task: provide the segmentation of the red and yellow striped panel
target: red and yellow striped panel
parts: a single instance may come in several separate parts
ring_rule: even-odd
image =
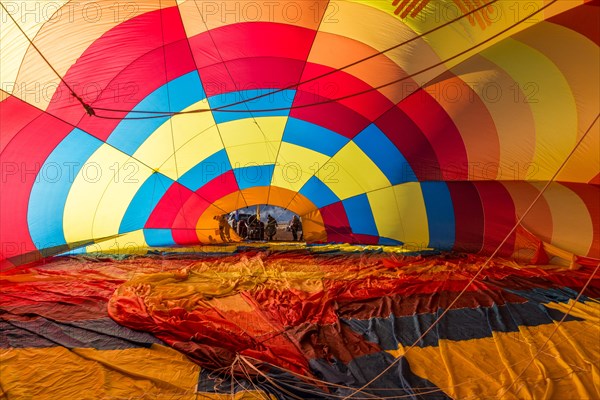
[[[73,249],[111,241],[134,248],[219,242],[215,216],[258,204],[271,204],[290,209],[303,218],[306,241],[392,245],[492,253],[515,226],[538,193],[544,191],[521,227],[548,245],[582,257],[600,258],[598,208],[600,165],[599,89],[598,2],[553,0],[514,4],[505,2],[321,0],[312,2],[283,2],[141,1],[118,4],[108,1],[78,3],[34,1],[23,3],[2,0],[0,91],[2,190],[0,209],[3,266],[9,267]],[[499,253],[509,256],[519,253],[523,238],[513,233]]]

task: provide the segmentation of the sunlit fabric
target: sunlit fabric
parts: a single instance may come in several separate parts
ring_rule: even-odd
[[[75,248],[93,252],[94,246],[135,248],[220,242],[215,216],[256,204],[270,204],[286,208],[302,216],[305,241],[396,245],[490,253],[509,235],[498,254],[531,259],[535,248],[523,249],[520,231],[509,232],[539,192],[544,193],[520,225],[541,242],[581,256],[600,258],[599,127],[596,118],[599,107],[598,3],[574,1],[492,2],[486,7],[459,0],[409,2],[352,0],[300,2],[237,2],[136,0],[125,4],[103,1],[87,5],[35,2],[3,2],[0,81],[2,184],[0,204],[3,266],[9,267]]]
[[[197,253],[148,256],[118,260],[91,258],[67,258],[4,273],[0,301],[1,319],[0,342],[2,390],[10,397],[77,398],[110,398],[143,396],[220,399],[233,391],[250,396],[254,392],[270,393],[277,399],[346,397],[392,364],[391,368],[358,396],[370,398],[544,398],[598,398],[599,317],[600,277],[595,277],[577,300],[593,268],[572,269],[524,267],[501,259],[492,260],[458,302],[449,306],[485,261],[483,257],[426,255],[418,256],[378,252],[360,252],[320,247],[309,250],[297,249],[279,253],[251,250],[239,253],[204,255]],[[446,308],[449,313],[421,340],[417,340]],[[406,356],[393,366],[395,356]],[[527,366],[538,350],[544,350]]]
[[[271,399],[470,399],[599,399],[600,309],[600,0],[345,0],[260,1],[169,0],[0,1],[0,398],[78,399],[82,398]],[[232,229],[229,242],[221,230],[228,213],[261,205],[277,206],[301,218],[301,242],[246,241]]]

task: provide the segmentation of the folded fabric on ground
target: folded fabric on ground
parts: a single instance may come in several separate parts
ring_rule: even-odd
[[[331,398],[351,395],[355,398],[557,398],[570,399],[597,398],[600,350],[600,276],[590,280],[594,267],[571,270],[548,267],[526,267],[497,258],[485,264],[483,257],[448,254],[408,256],[385,252],[314,252],[302,250],[272,252],[251,249],[236,254],[148,256],[115,260],[108,258],[59,258],[46,264],[21,268],[3,273],[0,315],[2,359],[0,373],[3,395],[8,398],[38,397],[43,398],[220,398],[253,394],[257,398]]]

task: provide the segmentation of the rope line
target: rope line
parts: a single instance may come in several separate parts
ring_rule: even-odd
[[[352,394],[344,398],[344,400],[351,398],[354,394],[359,393],[381,377],[402,359],[405,358],[407,353],[423,340],[426,335],[431,331],[452,308],[481,274],[485,268],[496,255],[522,222],[558,175],[586,137],[600,117],[599,113],[562,163],[549,181],[545,185],[522,215],[494,251],[486,260],[467,284],[459,293],[455,298],[444,310],[440,315],[405,351],[401,356],[397,358],[386,368],[369,382],[358,389]]]
[[[6,8],[1,1],[0,4],[6,13],[29,43],[36,51],[59,79],[66,87],[69,91],[73,97],[77,99],[83,107],[89,116],[96,116],[94,109],[88,104],[79,96],[76,93],[71,87],[63,78],[48,60],[37,46],[33,42],[26,33],[17,22],[12,15]]]
[[[454,23],[469,17],[483,9],[488,7],[501,0],[494,0],[480,5],[466,13],[462,14],[457,17],[429,30],[381,51],[375,53],[346,65],[332,70],[304,81],[289,85],[283,88],[246,99],[213,108],[175,112],[167,111],[160,111],[128,110],[99,107],[93,107],[88,104],[79,96],[75,92],[48,60],[37,46],[33,42],[1,2],[2,7],[25,38],[77,100],[81,103],[88,115],[104,119],[116,119],[120,120],[127,119],[131,120],[161,118],[177,115],[192,113],[215,111],[226,112],[240,112],[240,110],[226,110],[229,108],[279,93],[286,90],[290,90],[347,69],[411,43]],[[124,113],[151,114],[153,115],[142,117],[115,117],[100,115],[96,114],[96,110],[102,111]],[[398,83],[398,80],[369,90],[369,92],[375,90]],[[424,72],[430,69],[427,69],[400,79],[405,80]],[[352,97],[365,94],[361,92],[341,99],[333,99],[330,101],[338,101],[345,98]],[[327,103],[325,102],[301,105],[304,107],[308,107]],[[251,113],[269,111],[271,110],[246,110]],[[283,110],[289,110],[300,107],[283,108]],[[437,63],[433,68],[441,64]]]

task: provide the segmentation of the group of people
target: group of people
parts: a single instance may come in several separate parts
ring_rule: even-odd
[[[268,241],[273,241],[277,233],[277,220],[269,214],[267,218],[266,224],[260,221],[256,215],[252,215],[246,219],[243,219],[234,224],[237,231],[238,235],[245,239],[252,240],[264,240],[266,235]],[[227,214],[213,217],[219,222],[219,233],[220,237],[223,242],[231,242],[230,232],[231,228],[230,221],[228,221]],[[303,233],[298,239],[298,232],[302,232],[302,226],[298,216],[294,215],[287,228],[292,234],[294,241],[303,240]]]

